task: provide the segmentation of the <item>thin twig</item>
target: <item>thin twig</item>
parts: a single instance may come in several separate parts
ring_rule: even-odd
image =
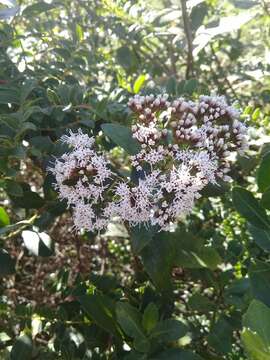
[[[192,34],[189,18],[186,5],[186,0],[181,0],[182,16],[184,24],[184,31],[186,36],[188,49],[187,59],[186,78],[187,79],[188,79],[193,76],[194,76],[194,72],[193,63],[194,63],[193,56],[193,46],[192,41],[193,43]]]

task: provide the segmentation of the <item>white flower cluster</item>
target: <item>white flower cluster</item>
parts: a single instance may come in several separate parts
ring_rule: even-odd
[[[157,225],[161,229],[165,230],[179,218],[191,212],[195,202],[200,196],[200,191],[209,183],[216,183],[217,179],[229,180],[230,163],[227,158],[233,152],[237,151],[242,154],[247,148],[246,127],[239,121],[239,112],[227,104],[224,97],[210,96],[201,96],[196,103],[181,98],[170,103],[167,95],[152,96],[142,96],[136,95],[128,104],[134,115],[134,123],[132,127],[133,137],[141,144],[141,150],[135,155],[130,157],[131,164],[137,171],[139,175],[136,183],[129,179],[121,181],[112,173],[104,156],[97,153],[94,149],[94,139],[81,132],[75,133],[70,132],[69,136],[65,136],[61,139],[72,147],[71,152],[62,156],[50,170],[56,176],[56,188],[60,194],[60,198],[65,199],[73,209],[74,223],[77,229],[83,228],[89,231],[101,230],[106,227],[111,218],[117,216],[126,224],[133,226],[139,224],[146,224]]]
[[[108,162],[104,156],[98,154],[93,148],[95,140],[91,137],[79,130],[77,134],[70,131],[69,135],[62,136],[61,140],[72,147],[71,151],[62,155],[59,159],[56,159],[54,166],[48,169],[52,173],[55,175],[56,181],[55,187],[59,194],[60,199],[66,200],[68,204],[73,210],[73,218],[76,229],[84,229],[90,231],[100,230],[107,226],[108,222],[108,218],[106,209],[107,201],[106,197],[111,181],[112,172],[108,167]]]

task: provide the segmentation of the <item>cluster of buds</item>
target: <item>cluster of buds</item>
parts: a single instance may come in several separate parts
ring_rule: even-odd
[[[170,103],[166,95],[135,96],[128,104],[134,116],[132,131],[133,137],[141,144],[141,149],[136,155],[130,156],[131,165],[138,171],[140,175],[137,183],[133,183],[130,179],[119,180],[110,170],[104,154],[97,153],[94,149],[94,138],[84,134],[80,131],[75,134],[70,132],[69,136],[64,136],[62,140],[72,146],[71,152],[56,160],[54,167],[49,170],[56,176],[56,188],[60,194],[60,198],[65,199],[73,209],[74,224],[77,229],[85,229],[89,231],[98,231],[105,228],[112,217],[117,217],[126,224],[133,226],[139,224],[145,224],[158,225],[160,229],[165,230],[178,219],[191,212],[195,202],[200,196],[200,191],[209,183],[216,183],[218,179],[229,180],[230,163],[228,158],[231,153],[236,151],[242,154],[247,148],[246,129],[239,119],[239,112],[234,108],[227,105],[224,97],[210,96],[201,96],[196,103],[180,98]]]

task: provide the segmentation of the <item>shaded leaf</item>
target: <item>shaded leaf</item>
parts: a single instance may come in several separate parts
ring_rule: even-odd
[[[245,189],[240,187],[235,187],[232,194],[233,202],[236,209],[243,217],[253,225],[260,228],[265,229],[270,229],[270,224],[269,219],[265,211],[261,206],[258,201],[253,195],[252,193]]]
[[[116,306],[116,313],[117,319],[122,328],[127,335],[133,338],[144,338],[145,336],[142,326],[141,321],[142,323],[142,317],[139,311],[134,307],[127,303],[122,302],[118,302]]]
[[[150,336],[159,342],[169,342],[178,340],[186,334],[188,330],[187,326],[181,322],[177,320],[171,319],[166,319],[166,320],[159,322],[156,326],[152,331]]]
[[[116,124],[103,124],[101,127],[105,135],[109,137],[115,144],[121,147],[125,150],[130,154],[133,155],[139,152],[140,150],[140,146],[138,142],[132,137],[132,134],[130,129],[124,126]]]
[[[270,295],[269,297],[270,291],[270,264],[262,262],[263,261],[257,261],[256,263],[251,265],[249,271],[250,282],[251,286],[251,290],[254,298],[263,302],[267,305],[270,306]]]
[[[257,181],[258,187],[260,192],[265,192],[270,185],[270,153],[267,153],[262,159],[262,160],[257,173]]]
[[[157,323],[159,318],[159,314],[157,306],[153,303],[149,303],[144,312],[143,315],[142,323],[144,328],[148,334],[153,328],[154,328]]]
[[[4,249],[0,249],[0,276],[4,276],[12,274],[15,272],[15,260],[10,257],[10,256]]]
[[[92,295],[86,295],[78,296],[78,299],[82,307],[95,323],[105,330],[105,331],[110,332],[116,336],[120,336],[116,321],[115,310],[115,305],[110,298],[104,295],[98,294],[94,294]]]
[[[31,360],[32,358],[32,354],[33,348],[32,341],[30,337],[26,335],[21,335],[23,336],[18,337],[15,342],[13,346],[11,351],[10,358],[12,360],[17,360],[21,359],[26,360]]]

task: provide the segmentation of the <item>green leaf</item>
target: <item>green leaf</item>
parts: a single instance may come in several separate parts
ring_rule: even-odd
[[[23,104],[23,103],[28,97],[31,93],[36,87],[37,85],[37,81],[35,80],[27,79],[21,88],[20,91],[20,103]]]
[[[46,12],[60,5],[55,0],[55,2],[50,4],[42,1],[39,2],[37,2],[25,8],[22,14],[25,17],[30,17],[37,16],[44,12]]]
[[[219,255],[215,249],[211,247],[207,247],[203,245],[204,239],[195,237],[193,234],[187,232],[181,227],[174,235],[174,246],[175,260],[174,265],[183,267],[188,268],[200,268],[207,267],[205,268],[215,269],[222,261]]]
[[[0,277],[12,274],[15,272],[15,260],[11,258],[9,254],[3,249],[0,249]]]
[[[26,360],[31,360],[32,358],[32,354],[33,348],[32,341],[30,337],[26,335],[21,335],[23,336],[18,337],[15,342],[13,346],[11,351],[10,358],[12,360],[17,360],[21,359]]]
[[[202,2],[203,3],[200,3],[196,6],[193,7],[190,15],[191,25],[193,31],[195,31],[201,26],[206,15],[208,11],[208,6],[206,3]]]
[[[121,147],[125,150],[130,154],[133,155],[139,152],[140,150],[140,146],[138,142],[132,137],[132,133],[130,129],[124,126],[116,124],[111,124],[107,123],[109,124],[103,124],[101,127],[105,135],[109,137],[115,144]]]
[[[155,231],[155,229],[149,225],[149,227],[147,227],[138,225],[136,226],[131,228],[131,242],[133,250],[136,254],[139,254],[147,244],[151,242],[153,238]]]
[[[173,349],[169,349],[161,353],[150,359],[151,360],[203,360],[200,356],[196,354],[189,350],[175,349],[177,348]]]
[[[90,317],[94,322],[106,331],[109,332],[118,337],[121,336],[117,325],[115,313],[115,305],[113,301],[108,297],[104,295],[98,294],[92,295],[86,295],[78,296],[78,299],[81,305],[84,310]]]
[[[159,232],[153,236],[152,241],[148,241],[147,245],[144,246],[140,253],[144,267],[155,285],[160,289],[170,289],[171,285],[171,271],[173,267],[178,266],[189,268],[206,268],[215,269],[222,261],[216,250],[210,247],[204,246],[203,241],[205,240],[194,237],[192,234],[186,232],[182,227],[174,233],[164,232]]]
[[[255,243],[261,248],[266,251],[270,252],[270,230],[265,230],[260,228],[256,228],[255,226],[250,225],[248,228],[250,232]]]
[[[245,349],[246,353],[247,353],[250,360],[268,360],[270,359],[270,355],[269,348],[266,348],[265,345],[260,337],[257,333],[253,332],[248,329],[244,329],[241,334],[241,339]]]
[[[155,327],[157,323],[159,318],[159,314],[158,309],[154,303],[149,303],[144,312],[142,322],[143,326],[147,333],[148,333]]]
[[[4,208],[2,207],[0,207],[0,227],[4,227],[10,224],[10,220],[8,215]]]
[[[0,87],[0,104],[6,104],[10,103],[15,104],[20,104],[20,93],[18,89],[19,88],[16,88],[8,86],[2,86],[4,87]]]
[[[15,181],[13,180],[8,179],[6,180],[5,181],[5,189],[7,193],[9,196],[13,196],[18,197],[23,196],[23,190],[21,186]]]
[[[269,347],[270,352],[270,308],[263,303],[257,300],[253,300],[249,306],[247,311],[243,317],[243,326],[258,334],[266,346]]]
[[[129,47],[125,46],[118,48],[116,54],[118,63],[124,68],[127,70],[131,70],[132,68],[132,67],[136,66],[137,62],[137,60],[133,51],[131,51]]]
[[[15,206],[27,209],[38,209],[42,207],[45,203],[44,199],[40,197],[38,193],[28,190],[24,191],[24,192],[22,197],[12,197],[13,203],[14,201]]]
[[[194,293],[190,298],[188,302],[189,307],[193,310],[201,312],[206,313],[215,309],[215,304],[210,301],[206,296],[202,295],[199,293]]]
[[[270,153],[267,153],[263,158],[259,167],[257,174],[257,181],[258,187],[260,192],[265,192],[270,185]]]
[[[78,24],[76,24],[75,30],[77,41],[80,42],[83,40],[84,36],[83,28]]]
[[[245,189],[240,187],[234,187],[232,195],[233,203],[237,211],[249,222],[253,225],[260,228],[265,229],[270,229],[269,219],[265,211],[261,206],[258,201],[253,195],[252,193]]]
[[[200,192],[204,197],[217,197],[221,196],[227,192],[230,188],[230,187],[227,182],[222,181],[218,181],[218,183],[216,184],[212,184],[210,183],[203,188]]]
[[[173,319],[166,319],[166,320],[159,322],[156,326],[152,331],[150,335],[154,339],[159,342],[168,342],[175,341],[181,338],[186,334],[188,330],[187,326],[180,321]]]
[[[45,136],[35,136],[30,139],[30,144],[39,150],[43,152],[49,153],[53,151],[54,149],[54,144],[50,138],[51,137]]]
[[[154,283],[159,289],[171,289],[171,271],[175,261],[175,250],[173,236],[168,233],[159,233],[154,236],[152,241],[147,244],[140,252],[143,264],[147,272]]]
[[[255,121],[258,119],[261,113],[261,112],[260,108],[256,108],[253,113],[252,116],[252,120]]]
[[[262,195],[262,197],[260,203],[264,208],[270,210],[270,189],[267,189]]]
[[[270,357],[270,309],[260,301],[253,300],[249,306],[247,311],[243,317],[243,323],[244,329],[241,335],[242,341],[247,352],[252,360],[268,360]]]
[[[217,352],[222,354],[226,354],[230,352],[232,348],[232,339],[233,329],[226,319],[222,317],[220,318],[219,318],[217,322],[213,325],[207,338],[208,340],[209,345],[214,348]]]
[[[49,235],[44,232],[39,233],[34,231],[26,230],[22,232],[22,236],[24,243],[25,247],[33,254],[37,256],[47,257],[52,255],[54,253],[54,249],[52,240]]]
[[[269,263],[265,263],[261,261],[257,261],[256,263],[251,265],[249,271],[249,275],[251,287],[251,290],[254,298],[263,302],[267,305],[270,306],[270,295],[269,297],[270,291],[270,265]]]
[[[151,345],[150,344],[149,340],[145,337],[136,337],[134,340],[133,345],[136,350],[140,352],[147,353],[149,350]]]
[[[145,336],[144,329],[143,331],[142,324],[142,317],[139,311],[134,307],[127,303],[122,302],[118,302],[116,305],[116,312],[117,320],[119,323],[121,327],[127,335],[135,339],[136,338],[144,338]]]
[[[198,81],[194,78],[193,79],[187,80],[184,86],[184,92],[190,95],[192,95],[192,94],[196,89],[198,85]]]
[[[133,90],[135,94],[139,93],[142,87],[146,80],[146,75],[142,74],[143,75],[139,75],[135,82],[133,86]]]

